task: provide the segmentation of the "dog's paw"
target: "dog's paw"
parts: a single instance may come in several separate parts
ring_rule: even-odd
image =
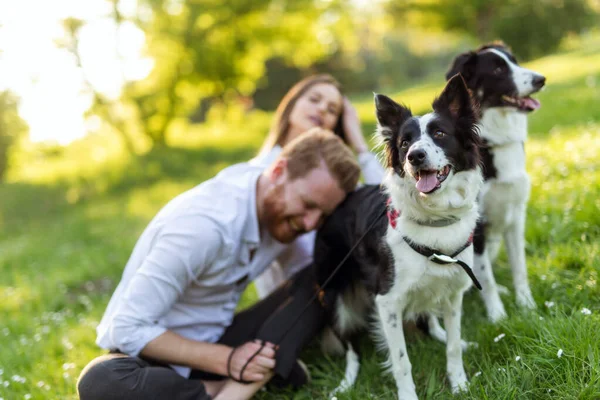
[[[518,290],[516,294],[516,301],[519,306],[523,308],[531,309],[535,309],[537,307],[532,295],[529,289],[524,289],[522,290]]]
[[[398,400],[419,400],[415,391],[398,391]]]
[[[505,309],[501,301],[491,306],[487,307],[488,317],[488,318],[492,323],[496,323],[506,318],[507,316]]]
[[[466,392],[468,389],[469,382],[465,379],[464,381],[457,382],[454,384],[452,386],[451,390],[453,394],[457,394],[462,392]]]

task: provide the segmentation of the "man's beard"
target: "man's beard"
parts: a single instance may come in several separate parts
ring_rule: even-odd
[[[284,185],[277,185],[266,194],[264,198],[263,209],[263,222],[269,233],[273,238],[282,243],[291,243],[299,235],[290,229],[287,219],[284,215],[285,208],[284,191]]]

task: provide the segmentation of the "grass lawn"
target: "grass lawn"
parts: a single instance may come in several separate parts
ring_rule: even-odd
[[[0,186],[0,399],[75,399],[75,380],[87,361],[103,352],[94,345],[95,329],[137,237],[157,210],[172,197],[211,176],[226,165],[247,159],[255,152],[268,125],[268,115],[256,114],[244,129],[224,136],[225,126],[210,126],[197,141],[179,137],[180,147],[167,153],[151,152],[133,163],[116,156],[86,152],[78,143],[60,155],[29,161],[9,182]],[[530,117],[530,140],[525,144],[533,187],[528,213],[526,250],[531,284],[538,309],[527,314],[516,308],[513,296],[504,296],[509,318],[495,326],[486,321],[483,305],[475,291],[466,294],[462,337],[480,345],[464,354],[465,367],[471,383],[469,393],[452,396],[445,378],[445,346],[419,334],[409,334],[409,354],[419,397],[425,399],[600,399],[600,290],[597,283],[600,265],[600,41],[595,40],[583,46],[527,64],[547,76],[548,88],[538,96],[543,108]],[[302,399],[325,398],[343,376],[344,358],[323,356],[315,345],[302,358],[309,363],[314,382],[301,392],[260,392],[258,399]],[[380,369],[385,355],[376,353],[368,337],[362,342],[363,363],[355,390],[336,397],[340,399],[390,399],[396,395],[392,377]],[[401,92],[384,93],[411,106],[417,112],[426,110],[434,95],[442,89],[441,79],[420,84]],[[357,98],[357,105],[367,133],[372,131],[374,123],[371,95]],[[503,252],[496,268],[497,280],[511,289],[509,268]],[[244,306],[256,299],[252,286],[245,295]]]

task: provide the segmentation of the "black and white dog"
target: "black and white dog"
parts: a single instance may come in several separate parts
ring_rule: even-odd
[[[403,320],[414,318],[419,314],[443,316],[446,333],[440,328],[446,341],[447,369],[449,381],[454,392],[466,388],[467,380],[462,361],[461,320],[463,294],[472,284],[474,277],[469,267],[473,262],[472,236],[479,215],[477,201],[482,183],[479,151],[480,140],[477,129],[477,112],[463,79],[458,75],[450,79],[441,95],[433,103],[433,112],[422,116],[412,116],[411,111],[383,95],[375,95],[378,132],[385,150],[387,174],[382,187],[366,186],[352,193],[326,221],[318,233],[315,248],[315,273],[321,286],[349,252],[351,256],[323,289],[321,300],[331,311],[330,327],[346,346],[347,364],[345,378],[335,391],[343,391],[353,385],[359,369],[357,340],[359,335],[368,326],[371,315],[379,320],[382,338],[389,350],[390,363],[400,399],[417,399],[403,331]]]
[[[541,89],[546,82],[543,75],[520,66],[507,47],[499,42],[484,46],[475,51],[466,52],[456,57],[447,75],[447,79],[458,73],[462,75],[481,108],[481,136],[484,142],[481,152],[484,165],[483,171],[485,181],[480,200],[482,219],[475,236],[475,272],[483,287],[482,295],[490,321],[495,321],[507,316],[492,272],[492,263],[496,257],[503,238],[512,272],[517,304],[529,308],[534,308],[535,304],[528,282],[525,254],[525,240],[524,235],[527,203],[530,189],[530,181],[526,170],[524,145],[527,135],[527,113],[539,109],[540,103],[529,96]]]

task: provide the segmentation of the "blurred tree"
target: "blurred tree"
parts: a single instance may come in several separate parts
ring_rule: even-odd
[[[83,65],[79,46],[80,42],[80,33],[86,22],[76,18],[67,18],[63,21],[63,28],[66,34],[64,38],[56,43],[58,46],[63,48],[70,52],[74,57],[77,65],[80,69],[86,89],[92,95],[92,104],[87,114],[97,115],[120,135],[126,150],[129,154],[135,153],[135,147],[131,136],[129,124],[120,109],[121,105],[119,101],[112,100],[97,90],[96,89],[86,74]],[[118,15],[116,8],[113,8],[115,13]],[[114,19],[118,19],[117,15]]]
[[[0,94],[0,182],[4,179],[6,173],[10,165],[11,154],[19,140],[26,135],[28,128],[26,122],[18,115],[18,100],[15,95],[8,91],[2,91]]]
[[[516,55],[528,59],[550,53],[559,47],[562,39],[569,33],[579,33],[593,26],[597,26],[599,19],[598,13],[589,0],[410,0],[399,2],[390,0],[386,4],[386,10],[396,20],[405,22],[409,20],[426,28],[448,30],[466,34],[477,39],[481,43],[497,39],[501,39],[511,46]]]
[[[336,51],[340,47],[356,46],[352,17],[344,0],[232,0],[224,2],[220,0],[138,0],[136,17],[126,17],[119,12],[119,0],[110,0],[113,5],[113,17],[116,24],[133,23],[145,32],[146,38],[146,52],[154,61],[154,68],[145,80],[125,83],[118,101],[110,101],[92,89],[95,104],[90,111],[108,122],[120,132],[126,143],[132,135],[140,131],[148,137],[154,146],[166,146],[169,128],[176,119],[189,117],[205,97],[227,102],[233,98],[252,95],[265,71],[265,60],[278,57],[295,66],[306,67]],[[82,26],[78,20],[65,20],[65,28],[71,38],[68,48],[77,55],[77,35]]]

